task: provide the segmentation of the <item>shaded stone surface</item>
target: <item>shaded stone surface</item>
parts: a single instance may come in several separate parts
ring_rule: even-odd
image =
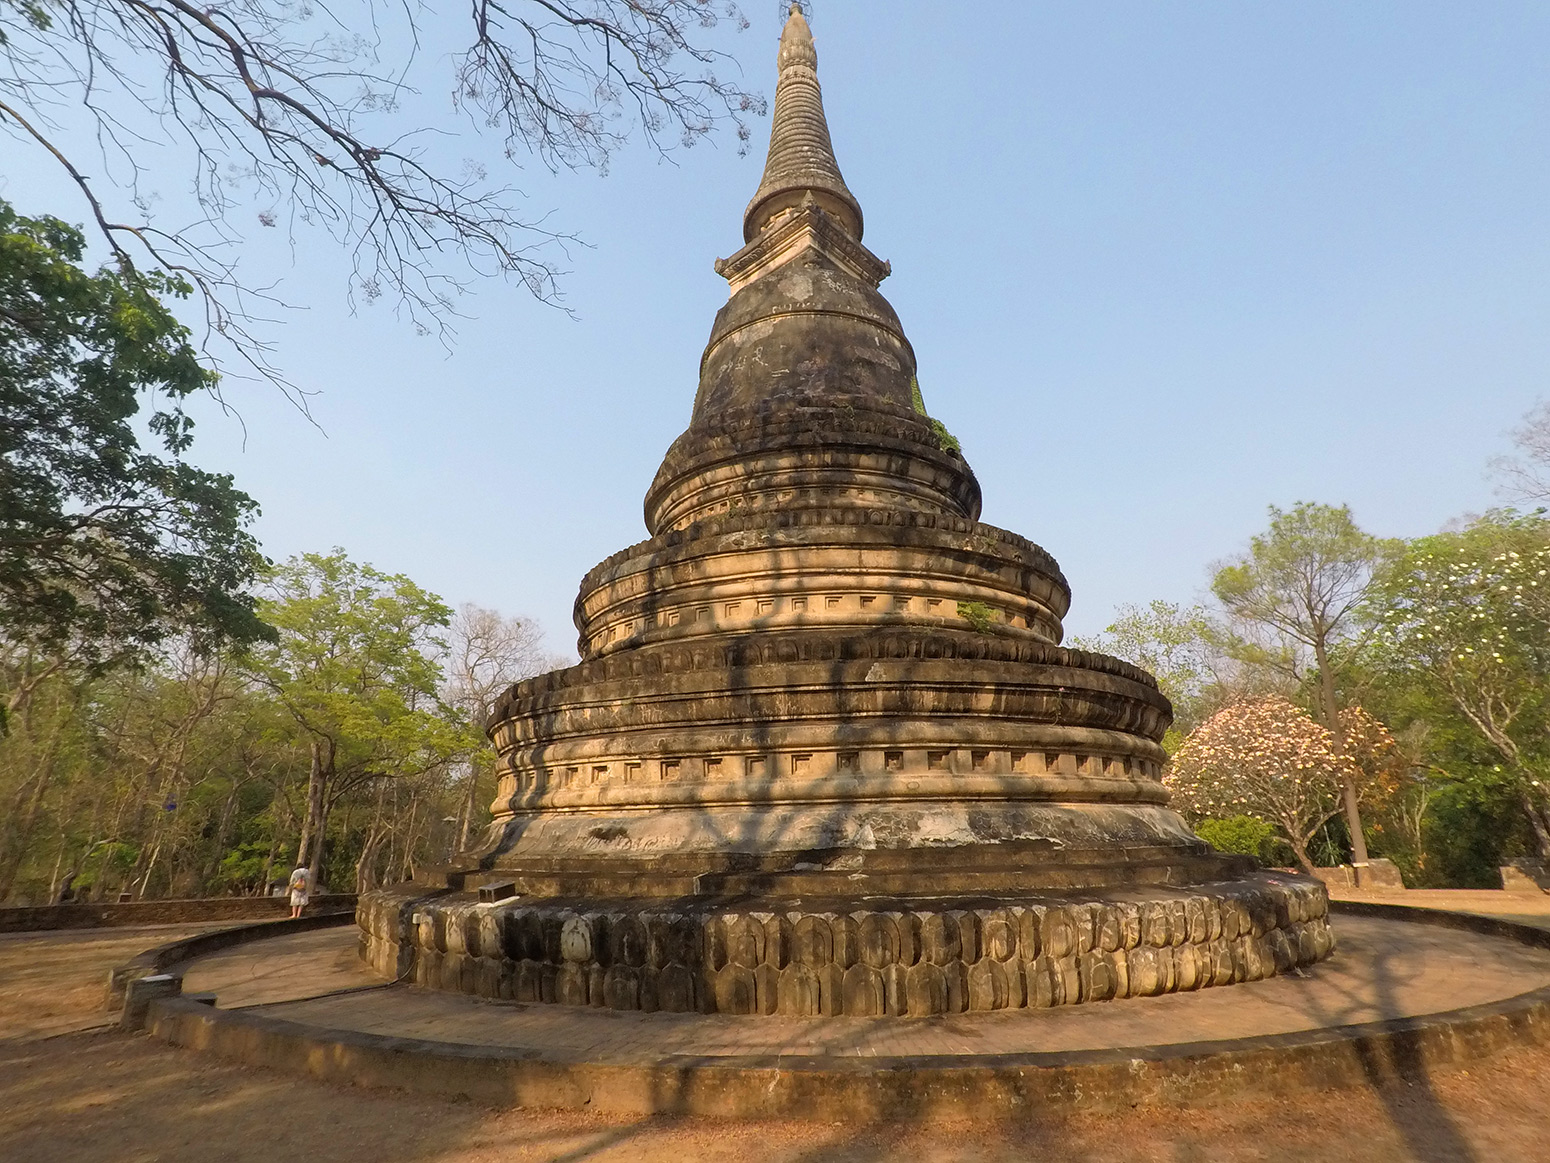
[[[1099,1050],[1253,1038],[1408,1018],[1497,1002],[1550,985],[1550,952],[1473,932],[1377,918],[1342,916],[1339,953],[1300,976],[1274,977],[1227,990],[1202,990],[1128,1002],[985,1012],[975,1009],[924,1022],[882,1017],[773,1016],[769,1021],[747,1022],[728,1016],[489,1003],[411,986],[368,989],[382,980],[354,959],[348,935],[342,930],[282,938],[201,959],[185,975],[185,989],[215,992],[222,1008],[258,1006],[262,1014],[317,1026],[483,1046],[531,1048],[549,1057],[605,1063],[647,1063],[674,1055],[714,1058],[779,1056],[783,1059],[897,1057],[987,1059],[998,1055]]]
[[[644,501],[647,540],[613,555],[585,575],[575,605],[580,664],[514,685],[498,702],[487,727],[499,755],[494,821],[480,848],[406,886],[367,895],[359,908],[363,953],[379,971],[441,989],[578,1006],[763,1015],[928,1014],[1059,1005],[1257,980],[1320,960],[1333,946],[1318,882],[1259,873],[1250,859],[1217,855],[1169,808],[1160,777],[1171,707],[1149,674],[1120,660],[1060,646],[1071,591],[1051,554],[1019,535],[980,522],[981,489],[955,441],[925,413],[913,348],[879,285],[892,269],[863,245],[861,207],[840,176],[817,82],[817,50],[797,4],[782,36],[769,162],[744,221],[744,247],[715,266],[732,292],[711,328],[688,427],[669,449]]]

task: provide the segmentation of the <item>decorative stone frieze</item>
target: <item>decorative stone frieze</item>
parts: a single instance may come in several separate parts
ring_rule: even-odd
[[[1161,775],[1171,707],[1150,675],[1122,660],[1060,646],[1071,591],[1054,558],[1026,538],[979,522],[981,488],[953,439],[924,413],[914,349],[878,284],[890,268],[861,242],[861,208],[840,177],[823,116],[815,47],[797,4],[784,32],[769,164],[745,219],[745,247],[720,265],[732,292],[711,328],[688,429],[671,445],[644,499],[648,539],[605,559],[584,576],[574,608],[580,664],[517,683],[497,700],[487,726],[498,755],[491,828],[474,848],[407,885],[361,898],[362,952],[384,974],[494,998],[642,1009],[801,1015],[929,1014],[1070,1004],[1248,981],[1316,961],[1332,949],[1322,884],[1256,872],[1254,862],[1213,852],[1169,806]],[[1046,491],[1073,479],[1059,470],[1040,479]]]
[[[478,904],[461,895],[428,900],[408,887],[372,894],[359,909],[363,956],[378,972],[429,986],[515,1002],[546,1002],[630,1010],[796,1016],[923,1016],[1004,1009],[1028,1009],[1180,992],[1264,978],[1317,962],[1335,947],[1324,894],[1314,881],[1264,876],[1142,896],[1031,897],[1017,902],[903,902],[885,908],[868,901],[833,905],[647,905],[626,901],[587,905],[557,902]]]

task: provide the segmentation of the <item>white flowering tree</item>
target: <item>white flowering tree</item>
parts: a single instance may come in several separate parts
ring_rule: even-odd
[[[1533,830],[1541,857],[1550,858],[1550,804],[1547,800],[1545,772],[1550,768],[1550,520],[1508,512],[1489,514],[1464,530],[1413,541],[1382,578],[1374,603],[1380,646],[1389,668],[1422,680],[1441,694],[1497,756],[1514,783],[1519,802]]]
[[[1236,703],[1215,714],[1187,738],[1171,762],[1164,781],[1173,793],[1173,805],[1194,818],[1252,815],[1274,824],[1291,846],[1301,867],[1311,872],[1313,865],[1306,848],[1320,829],[1342,809],[1342,791],[1347,782],[1358,783],[1363,772],[1347,750],[1337,746],[1333,734],[1284,697],[1274,696]]]

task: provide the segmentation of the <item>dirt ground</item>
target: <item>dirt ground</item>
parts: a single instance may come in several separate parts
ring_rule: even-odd
[[[0,1161],[20,1163],[247,1163],[300,1159],[364,1163],[504,1163],[508,1161],[774,1161],[778,1163],[1029,1159],[1056,1153],[1064,1160],[1189,1161],[1288,1160],[1544,1161],[1550,1151],[1550,1048],[1521,1048],[1462,1069],[1385,1088],[1309,1093],[1290,1099],[1202,1108],[1139,1108],[1111,1117],[1053,1113],[1024,1120],[866,1126],[795,1121],[751,1122],[595,1116],[580,1112],[503,1111],[376,1090],[335,1087],[262,1069],[238,1066],[102,1026],[109,1016],[97,1008],[107,968],[180,932],[144,930],[0,938]]]

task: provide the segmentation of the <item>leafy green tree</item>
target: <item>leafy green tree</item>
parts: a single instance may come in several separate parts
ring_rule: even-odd
[[[1119,607],[1115,619],[1099,636],[1071,639],[1072,647],[1110,654],[1138,666],[1155,676],[1161,690],[1174,705],[1175,722],[1164,744],[1170,752],[1213,711],[1224,681],[1223,665],[1226,661],[1219,644],[1223,633],[1206,610],[1199,606],[1186,607],[1156,599],[1144,608],[1129,604]]]
[[[1397,543],[1369,535],[1356,525],[1348,508],[1302,502],[1287,512],[1271,505],[1269,530],[1252,538],[1248,552],[1217,567],[1210,587],[1229,615],[1233,634],[1228,646],[1234,655],[1250,665],[1265,667],[1310,690],[1315,717],[1330,734],[1338,751],[1343,742],[1341,687],[1359,654],[1363,628],[1360,616],[1377,572],[1397,552]],[[1341,796],[1356,864],[1365,865],[1368,859],[1355,778],[1343,768]]]
[[[1314,721],[1305,711],[1281,697],[1268,697],[1227,706],[1190,735],[1171,762],[1164,777],[1177,806],[1192,818],[1224,819],[1246,814],[1273,823],[1291,846],[1300,865],[1311,873],[1314,868],[1308,846],[1326,822],[1339,812],[1341,785],[1354,781],[1354,764],[1336,745],[1332,734]]]
[[[438,660],[447,646],[441,635],[452,614],[441,600],[402,575],[389,575],[353,561],[338,549],[327,555],[304,554],[274,569],[260,612],[278,631],[277,642],[254,649],[250,663],[253,675],[276,695],[309,745],[310,766],[297,859],[319,873],[330,814],[343,799],[373,783],[411,776],[442,766],[466,744],[466,734],[457,717],[438,698],[442,675]]]
[[[1550,597],[1550,521],[1541,515],[1523,516],[1509,511],[1489,514],[1464,529],[1417,540],[1384,572],[1372,600],[1382,660],[1389,669],[1424,684],[1461,718],[1492,753],[1513,790],[1542,857],[1550,857]]]
[[[1225,818],[1206,818],[1195,824],[1195,831],[1200,837],[1219,851],[1249,855],[1266,863],[1273,863],[1272,855],[1278,836],[1275,826],[1255,816],[1239,814]]]
[[[66,666],[97,670],[138,655],[178,633],[204,641],[255,641],[266,634],[248,589],[262,560],[247,527],[257,507],[226,475],[203,472],[183,460],[192,440],[192,422],[182,408],[189,396],[212,388],[216,377],[202,366],[185,329],[162,301],[190,291],[180,279],[123,266],[87,272],[81,232],[53,218],[22,218],[0,200],[0,645],[21,661],[7,668],[6,711],[13,713],[42,679]],[[156,453],[140,447],[139,424],[162,445]]]

